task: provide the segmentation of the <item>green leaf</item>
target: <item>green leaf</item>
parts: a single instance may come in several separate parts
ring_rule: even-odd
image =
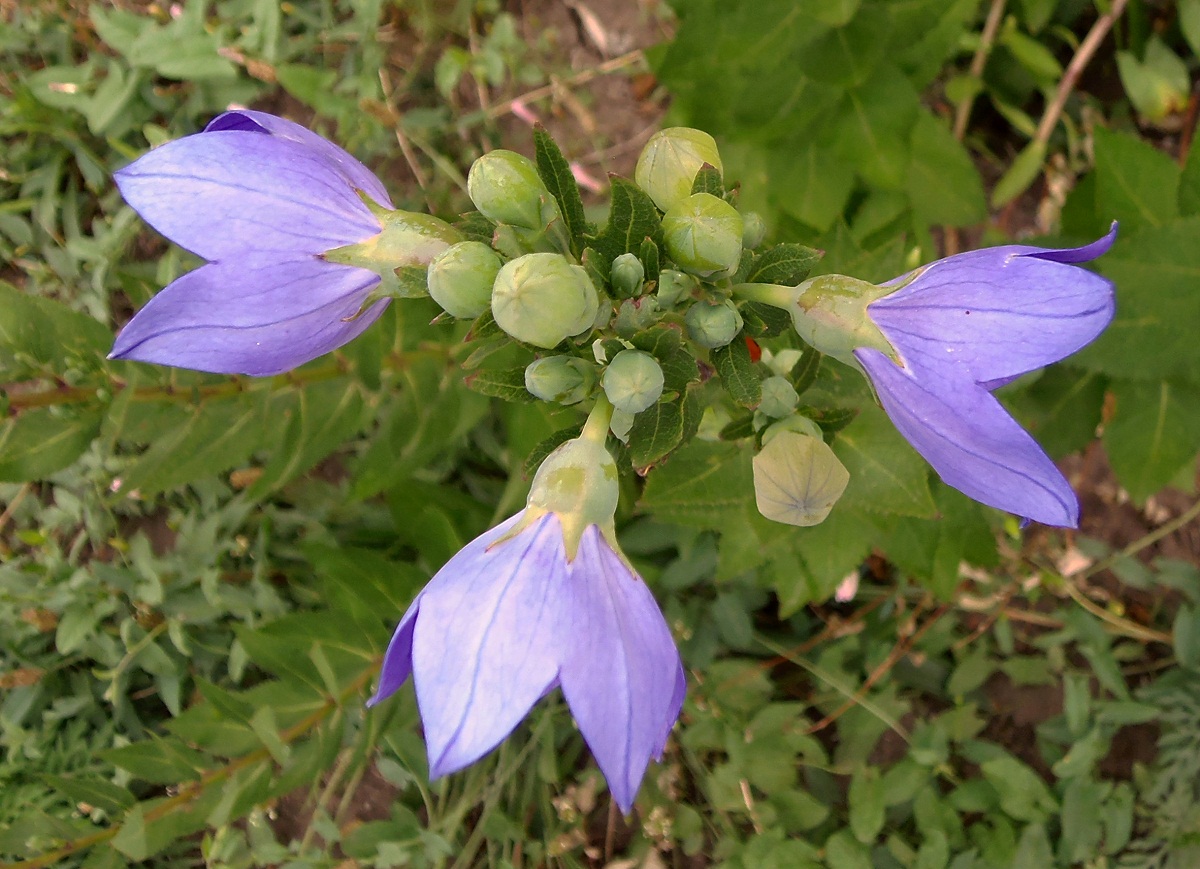
[[[1017,409],[1023,425],[1052,457],[1058,458],[1083,448],[1095,438],[1109,381],[1105,376],[1066,365],[1055,365],[1045,370],[1035,382],[1010,398],[1009,403]]]
[[[534,127],[535,160],[539,176],[557,202],[571,240],[571,251],[577,255],[581,253],[585,234],[588,230],[582,201],[578,186],[568,162],[547,130],[539,124]]]
[[[569,440],[579,436],[581,430],[579,426],[571,426],[559,430],[537,444],[527,457],[523,465],[523,475],[527,478],[531,478],[541,464],[556,448]]]
[[[102,751],[100,755],[104,760],[126,770],[140,780],[154,784],[177,785],[181,782],[200,780],[201,773],[212,765],[212,761],[205,755],[190,748],[174,737],[151,737],[146,740],[135,742],[129,745]]]
[[[983,762],[980,767],[983,776],[996,790],[999,795],[1001,809],[1016,820],[1039,822],[1058,811],[1058,803],[1043,780],[1029,767],[1013,756],[1005,756]]]
[[[743,317],[744,323],[743,333],[753,338],[763,338],[774,337],[788,332],[792,327],[791,315],[786,311],[766,304],[755,302],[746,302],[741,305],[739,309]]]
[[[363,428],[366,408],[361,389],[357,383],[348,379],[339,379],[309,385],[297,391],[292,405],[282,412],[280,423],[284,425],[282,438],[273,448],[271,456],[258,480],[247,489],[247,496],[253,499],[261,497],[310,469]]]
[[[752,283],[765,283],[786,286],[796,286],[803,282],[823,255],[822,251],[803,245],[791,243],[782,243],[774,246],[755,258],[745,282]]]
[[[867,407],[841,432],[833,443],[835,453],[850,473],[850,481],[841,502],[846,508],[874,512],[923,517],[933,517],[935,509],[928,482],[929,468],[896,431],[882,411],[874,407]]]
[[[650,472],[639,506],[663,522],[703,528],[720,528],[724,517],[748,504],[752,507],[753,492],[750,449],[734,444],[696,441],[681,449],[670,461]]]
[[[884,791],[877,769],[869,766],[857,771],[851,776],[848,794],[850,827],[856,839],[863,844],[869,845],[873,843],[883,828],[885,811]]]
[[[1130,101],[1138,112],[1151,122],[1161,122],[1169,116],[1185,109],[1191,88],[1187,65],[1156,35],[1152,35],[1146,44],[1144,61],[1139,61],[1131,51],[1121,51],[1117,53],[1117,65],[1120,78]]]
[[[994,187],[991,196],[991,207],[1000,208],[1015,199],[1031,186],[1040,174],[1045,163],[1047,152],[1046,143],[1036,140],[1025,145],[1017,156],[1011,163]]]
[[[504,369],[482,369],[474,371],[464,379],[464,384],[473,391],[484,395],[509,401],[528,403],[536,401],[536,397],[529,393],[525,387],[525,366]]]
[[[1136,500],[1140,501],[1152,495],[1169,482],[1184,465],[1193,461],[1200,448],[1200,387],[1165,381],[1133,381],[1115,380],[1111,387],[1115,402],[1115,417],[1105,426],[1104,443],[1114,470],[1122,484]]]
[[[822,357],[821,353],[810,346],[805,346],[799,359],[793,367],[788,376],[798,395],[802,395],[816,380],[820,367]]]
[[[1179,377],[1200,384],[1200,342],[1196,341],[1194,324],[1200,321],[1200,293],[1194,291],[1200,279],[1200,218],[1187,218],[1159,227],[1146,227],[1123,235],[1100,263],[1102,272],[1118,286],[1117,317],[1099,339],[1072,358],[1071,363],[1117,377],[1153,379]]]
[[[917,220],[928,226],[966,226],[980,221],[986,216],[987,206],[982,181],[968,152],[943,123],[927,112],[921,112],[914,127],[910,143],[911,161],[907,175],[907,191]]]
[[[13,380],[40,374],[44,371],[62,372],[72,365],[94,370],[100,368],[111,344],[112,334],[106,326],[93,318],[74,311],[59,302],[27,294],[0,280],[0,373]]]
[[[812,141],[806,141],[797,148],[773,152],[770,156],[770,187],[768,191],[772,201],[782,211],[820,232],[828,231],[842,215],[854,187],[855,175],[854,165],[839,158],[835,150]]]
[[[77,775],[67,776],[43,774],[42,778],[52,787],[64,794],[74,803],[85,803],[99,808],[110,814],[119,814],[134,804],[137,799],[128,790],[105,779]]]
[[[639,255],[643,265],[646,279],[656,281],[661,270],[660,259],[660,252],[658,246],[650,239],[648,238],[643,241]]]
[[[702,409],[693,388],[689,386],[677,399],[669,402],[661,401],[635,416],[629,435],[630,458],[636,469],[644,469],[661,460],[696,433]]]
[[[1056,865],[1050,843],[1044,827],[1041,823],[1034,823],[1025,827],[1023,831],[1011,865],[1013,869],[1045,869]]]
[[[714,166],[705,163],[698,172],[691,189],[691,194],[706,193],[722,199],[725,195],[725,189],[721,174]]]
[[[1200,0],[1180,0],[1177,4],[1180,28],[1193,54],[1200,55]]]
[[[1169,222],[1178,215],[1178,195],[1181,171],[1171,157],[1139,138],[1123,132],[1114,132],[1098,127],[1095,131],[1096,210],[1102,218],[1120,220],[1124,229],[1128,230],[1146,226],[1160,227]]]
[[[609,264],[618,256],[626,252],[639,253],[645,240],[650,239],[661,248],[663,242],[660,216],[651,198],[631,181],[615,176],[611,180],[611,209],[606,229],[590,243],[605,263]]]
[[[22,412],[4,421],[0,428],[0,481],[15,482],[41,480],[71,464],[83,453],[99,433],[104,410],[68,408],[65,413],[55,408],[38,408]]]
[[[147,495],[174,488],[205,476],[211,476],[243,464],[268,439],[269,393],[238,393],[233,396],[203,401],[193,406],[189,415],[172,431],[156,435],[149,449],[122,474],[122,488],[127,491],[138,490]]]
[[[747,408],[757,407],[762,398],[762,375],[760,367],[751,360],[749,349],[745,341],[739,334],[730,344],[712,351],[710,358],[726,389],[735,402]]]
[[[860,175],[871,185],[881,189],[903,191],[906,186],[906,174],[911,161],[908,145],[913,127],[922,111],[919,95],[905,75],[890,63],[884,62],[877,68],[874,77],[857,89],[848,92],[830,131],[836,151],[855,165]]]

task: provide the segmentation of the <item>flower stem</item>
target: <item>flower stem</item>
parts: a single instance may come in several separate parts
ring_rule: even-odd
[[[758,302],[787,310],[794,307],[797,296],[796,287],[789,287],[780,285],[759,283],[743,283],[732,286],[731,291],[734,297],[741,300]]]
[[[598,397],[594,406],[590,412],[581,432],[580,439],[591,441],[603,445],[606,439],[614,408],[602,392]]]

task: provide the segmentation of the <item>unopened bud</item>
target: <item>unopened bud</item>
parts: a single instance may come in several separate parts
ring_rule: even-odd
[[[771,423],[762,431],[761,441],[763,448],[773,439],[781,433],[790,432],[812,437],[823,439],[823,433],[816,422],[800,414],[793,414],[782,419],[778,419]]]
[[[643,263],[634,253],[624,253],[614,259],[612,265],[610,278],[613,289],[618,298],[631,298],[640,295],[645,275]]]
[[[817,525],[824,520],[843,493],[849,480],[849,473],[823,439],[785,430],[771,439],[752,461],[756,505],[763,516],[774,521],[799,526]]]
[[[532,230],[544,229],[548,223],[545,208],[553,204],[553,199],[538,173],[534,163],[522,155],[506,150],[494,150],[480,157],[473,163],[468,176],[468,194],[480,213],[494,222]]]
[[[498,272],[492,293],[491,308],[497,325],[510,336],[522,342],[546,349],[552,348],[567,338],[591,329],[599,310],[599,298],[596,290],[583,268],[572,264],[560,255],[551,253],[532,253],[508,262]]]
[[[596,367],[585,360],[569,356],[553,356],[535,360],[526,367],[524,376],[526,389],[539,399],[569,405],[577,403],[587,397],[596,382]]]
[[[714,306],[702,301],[698,301],[688,308],[685,319],[689,337],[697,344],[708,349],[716,349],[728,345],[742,329],[743,320],[732,300],[725,300]]]
[[[660,308],[664,310],[669,309],[683,299],[688,297],[698,286],[698,280],[693,276],[677,270],[670,269],[659,272],[656,299]]]
[[[744,220],[734,207],[720,198],[707,193],[698,193],[689,196],[672,206],[664,215],[662,223],[667,251],[676,264],[682,269],[704,277],[720,273],[731,273],[740,263]]]
[[[708,133],[691,128],[675,127],[659,131],[650,138],[639,157],[635,171],[635,181],[653,200],[660,210],[665,212],[678,202],[690,195],[695,178],[705,163],[722,172],[722,165],[715,140]]]
[[[489,246],[477,241],[464,241],[447,248],[429,264],[427,279],[430,296],[448,313],[457,318],[474,319],[488,309],[495,278],[501,267],[501,260]]]
[[[786,378],[776,375],[764,379],[761,385],[762,395],[758,410],[765,415],[777,419],[781,419],[792,414],[798,403],[799,397],[794,387]]]
[[[750,212],[743,215],[743,233],[742,242],[743,248],[750,250],[757,248],[762,242],[765,236],[765,224],[760,215],[754,212]]]
[[[617,354],[609,364],[601,378],[601,384],[608,399],[616,409],[635,414],[647,409],[661,397],[664,384],[663,370],[657,360],[649,354],[638,350],[623,350]]]

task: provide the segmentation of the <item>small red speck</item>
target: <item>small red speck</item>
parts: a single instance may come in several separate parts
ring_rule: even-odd
[[[759,344],[753,339],[747,336],[743,336],[752,362],[756,363],[761,360],[762,350]]]

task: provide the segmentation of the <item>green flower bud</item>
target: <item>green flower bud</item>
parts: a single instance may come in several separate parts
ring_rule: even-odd
[[[539,399],[569,405],[577,403],[587,397],[596,381],[596,367],[585,360],[569,356],[553,356],[535,360],[526,367],[524,376],[526,389]]]
[[[501,266],[501,260],[489,246],[477,241],[464,241],[449,247],[429,263],[427,281],[430,295],[448,314],[461,319],[474,319],[488,309],[496,276]]]
[[[510,336],[522,342],[546,349],[552,348],[567,338],[589,330],[596,319],[599,309],[599,295],[583,268],[572,264],[560,255],[551,253],[532,253],[506,263],[497,274],[491,298],[491,309],[497,325]]]
[[[648,408],[660,398],[664,384],[663,370],[657,360],[649,354],[638,350],[623,350],[612,359],[601,378],[601,384],[608,399],[616,409],[632,414],[638,413]]]
[[[666,247],[670,256],[681,269],[705,277],[720,273],[730,273],[737,268],[741,256],[744,221],[732,205],[717,197],[706,193],[696,193],[678,202],[667,211],[662,222]]]
[[[716,349],[728,345],[742,329],[743,320],[732,300],[725,300],[714,306],[702,301],[697,301],[689,307],[685,315],[685,321],[689,336],[699,346],[709,349]]]
[[[769,441],[752,462],[756,504],[762,516],[774,521],[799,526],[817,525],[824,520],[843,493],[849,480],[849,474],[828,445],[820,438],[783,430]]]
[[[763,380],[761,385],[762,397],[757,410],[769,417],[780,419],[792,414],[798,403],[799,397],[794,387],[786,378],[779,376],[772,376]]]
[[[617,297],[631,298],[640,295],[644,277],[644,267],[640,259],[634,253],[624,253],[614,259],[612,265],[610,278],[613,289]]]
[[[680,271],[671,269],[661,271],[659,275],[656,298],[660,308],[664,310],[669,309],[681,300],[689,296],[699,285],[698,280],[693,276]]]
[[[667,211],[678,202],[691,194],[692,186],[699,171],[707,163],[722,172],[722,164],[715,140],[703,131],[682,127],[674,127],[659,131],[650,138],[639,157],[635,172],[635,181],[653,200],[660,210]]]
[[[538,174],[535,164],[525,156],[506,150],[495,150],[481,156],[473,163],[468,176],[468,194],[480,213],[494,222],[534,230],[544,229],[549,222],[543,207],[553,204],[554,200]]]
[[[627,339],[656,322],[659,314],[659,307],[653,296],[636,299],[627,299],[622,302],[617,312],[615,324],[615,329],[618,335]]]
[[[817,423],[805,416],[798,414],[793,414],[782,419],[775,420],[762,431],[761,442],[764,447],[778,435],[784,432],[791,432],[823,440],[823,433]]]
[[[743,233],[742,242],[743,248],[752,250],[758,247],[762,242],[765,236],[766,226],[760,215],[753,211],[743,215]]]

